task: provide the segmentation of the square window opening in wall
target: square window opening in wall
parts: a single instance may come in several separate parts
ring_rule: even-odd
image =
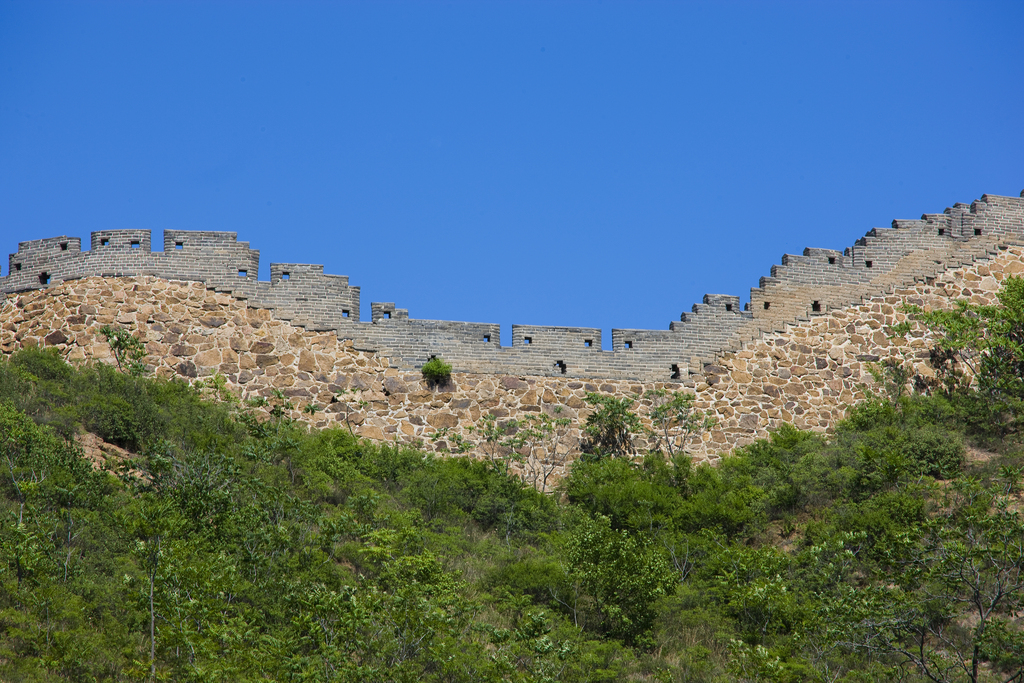
[[[728,313],[733,311],[733,305],[734,304],[729,303],[725,304],[725,309]]]
[[[873,261],[871,260],[866,260],[865,263],[865,267],[868,268],[872,268],[873,266]]]
[[[678,364],[671,364],[671,374],[670,379],[680,379],[681,375]]]
[[[183,250],[184,245],[182,241],[176,241],[174,244],[174,248],[177,250]]]
[[[39,276],[39,283],[43,285],[49,285],[51,277],[49,273],[45,272],[41,272]]]
[[[238,272],[238,276],[241,277],[247,277],[247,273],[248,274],[246,269],[239,269]]]
[[[14,266],[14,270],[20,272],[22,264],[20,263],[15,263]]]
[[[283,280],[289,280],[290,278],[290,273],[288,272],[283,272],[281,276],[282,281]]]
[[[391,312],[387,311],[384,311],[383,314],[384,319],[390,319],[391,317]]]
[[[141,245],[139,240],[132,240],[130,243],[130,247],[133,249],[140,249]]]
[[[555,361],[555,367],[557,367],[563,375],[567,373],[567,365],[561,360],[557,360],[559,361]]]
[[[524,340],[524,345],[525,343],[527,345],[532,344],[532,337],[525,337]]]
[[[109,238],[105,238],[101,239],[101,246],[108,246],[110,242]]]
[[[491,335],[487,334],[486,334],[484,335],[483,336],[483,341],[486,343],[491,341]]]
[[[348,318],[349,316],[350,318],[350,311],[348,310],[342,310],[342,317]]]
[[[819,301],[813,301],[812,304],[811,308],[813,312],[821,312],[821,305]]]
[[[974,234],[975,236],[979,236],[982,235],[982,230],[979,228],[975,228],[974,230]]]
[[[836,257],[832,256],[828,257],[828,263],[831,265],[835,265],[836,261]]]
[[[68,244],[67,242],[64,242],[60,243],[60,250],[63,251],[67,251],[68,249]]]
[[[945,232],[945,229],[943,228],[938,228],[938,235],[940,236],[944,236]]]
[[[627,349],[632,349],[633,347],[633,342],[631,341],[625,341],[624,344],[624,348]]]
[[[585,340],[584,341],[584,345],[587,349],[588,348],[592,347],[593,343],[591,339],[587,339]]]
[[[769,310],[770,308],[770,302],[766,301],[764,302],[763,303],[763,309],[765,310]]]

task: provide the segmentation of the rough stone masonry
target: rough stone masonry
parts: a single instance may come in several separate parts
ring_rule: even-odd
[[[763,436],[783,421],[820,432],[829,428],[873,384],[866,366],[891,357],[910,360],[927,375],[928,334],[920,329],[893,339],[887,328],[906,319],[901,303],[944,308],[959,298],[991,303],[1004,277],[1024,272],[1024,198],[986,195],[979,200],[871,232],[843,251],[806,248],[801,256],[787,255],[751,292],[750,303],[741,311],[738,297],[710,294],[666,330],[612,330],[613,350],[603,352],[598,329],[514,325],[511,347],[501,346],[496,324],[416,320],[390,303],[371,303],[372,321],[359,321],[359,290],[346,277],[325,275],[321,265],[271,263],[271,282],[256,281],[260,255],[232,233],[164,231],[164,251],[151,251],[149,231],[107,231],[92,233],[92,249],[82,252],[78,238],[60,237],[21,243],[0,283],[0,349],[5,355],[25,346],[54,346],[71,361],[110,360],[110,350],[98,329],[112,322],[130,328],[146,345],[146,363],[155,374],[193,379],[220,374],[241,397],[272,396],[276,388],[294,402],[293,416],[323,426],[339,423],[368,438],[393,440],[445,451],[486,412],[504,420],[544,412],[573,420],[557,447],[562,455],[576,446],[588,408],[583,399],[588,390],[629,397],[653,389],[694,391],[698,408],[714,413],[718,426],[684,446],[699,458],[710,458]],[[427,386],[417,369],[433,355],[454,364],[453,380],[443,387]],[[311,402],[323,409],[311,416],[301,410]],[[557,453],[538,455],[560,465]]]

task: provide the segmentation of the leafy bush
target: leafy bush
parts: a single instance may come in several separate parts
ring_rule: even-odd
[[[430,382],[439,384],[447,382],[451,378],[452,366],[438,357],[433,357],[422,366],[421,371],[425,379]]]
[[[597,457],[625,456],[633,453],[633,435],[641,430],[640,418],[631,410],[636,399],[626,397],[618,398],[589,391],[585,397],[586,402],[595,407],[594,411],[587,417],[584,429],[586,436],[584,451]]]

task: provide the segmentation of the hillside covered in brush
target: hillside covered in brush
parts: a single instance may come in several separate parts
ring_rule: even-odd
[[[552,494],[540,493],[517,474],[513,450],[488,460],[436,457],[417,450],[360,440],[344,428],[314,430],[272,411],[269,418],[216,387],[151,379],[101,363],[72,367],[54,353],[27,348],[0,363],[0,678],[7,681],[875,681],[1017,681],[1024,675],[1024,521],[1021,517],[1024,284],[1010,279],[998,305],[917,314],[943,336],[933,355],[935,378],[912,377],[895,360],[876,369],[886,392],[854,409],[828,438],[787,427],[710,465],[694,466],[684,452],[655,451],[629,458],[617,446],[634,428],[628,401],[597,401],[586,427],[593,440]]]

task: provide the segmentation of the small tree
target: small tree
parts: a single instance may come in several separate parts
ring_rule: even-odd
[[[584,399],[596,408],[586,419],[584,431],[587,436],[583,451],[596,457],[615,456],[625,456],[633,453],[633,435],[642,429],[640,419],[631,409],[636,398],[618,398],[589,391]]]
[[[470,432],[479,435],[480,441],[477,446],[495,468],[505,473],[509,472],[511,463],[521,461],[522,456],[517,452],[521,445],[521,441],[517,438],[518,424],[515,420],[500,423],[495,416],[489,413],[482,416],[474,426],[468,427]]]
[[[119,370],[126,372],[134,376],[139,376],[145,373],[145,366],[142,361],[146,354],[143,343],[124,328],[110,325],[105,325],[98,331],[107,338]]]
[[[1003,495],[998,486],[986,489],[975,480],[960,480],[947,490],[941,514],[906,532],[886,555],[890,562],[880,572],[878,585],[867,588],[848,588],[835,603],[826,605],[834,640],[873,656],[890,657],[917,671],[923,678],[938,683],[992,680],[1006,683],[1024,679],[1024,635],[1019,616],[1024,608],[1024,521],[1014,509],[1015,501]]]
[[[716,421],[710,412],[701,411],[694,408],[695,395],[678,391],[670,393],[663,389],[647,391],[644,396],[652,401],[650,415],[654,428],[650,431],[656,442],[658,448],[663,440],[671,457],[675,456],[678,450],[682,450],[689,438],[713,427]],[[681,441],[677,449],[676,444]]]
[[[544,413],[529,415],[517,424],[519,429],[517,435],[520,445],[520,452],[524,458],[524,480],[535,488],[543,492],[548,491],[548,480],[557,468],[564,465],[569,455],[569,447],[562,444],[568,432],[571,422],[568,418],[551,416]],[[561,412],[562,407],[558,405],[555,409],[556,416]]]
[[[888,402],[899,409],[901,400],[908,392],[910,386],[916,375],[913,366],[905,361],[890,357],[883,360],[880,365],[869,364],[867,368],[874,381],[881,387]]]
[[[916,320],[940,335],[933,358],[942,364],[936,371],[948,378],[947,384],[951,391],[961,385],[957,380],[957,363],[967,368],[976,381],[980,392],[997,401],[1018,406],[1024,402],[1024,277],[1008,277],[998,294],[999,305],[977,305],[958,300],[952,309],[926,312],[914,305],[905,308]]]

